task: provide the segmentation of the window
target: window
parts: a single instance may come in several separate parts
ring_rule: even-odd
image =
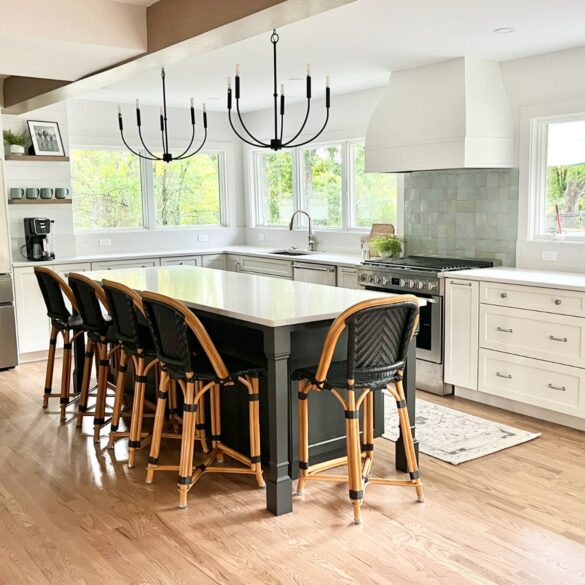
[[[225,213],[224,152],[203,152],[182,161],[167,163],[140,159],[128,151],[102,148],[92,149],[71,149],[71,166],[74,226],[76,230],[156,228],[223,225]]]
[[[390,223],[396,225],[397,221],[397,203],[398,183],[396,174],[370,173],[365,173],[365,144],[355,142],[352,146],[353,174],[353,191],[355,199],[353,222],[354,227],[368,228],[374,223]]]
[[[153,162],[153,184],[156,215],[156,225],[161,226],[180,226],[217,225],[221,223],[220,210],[220,159],[219,154],[197,154],[182,161],[176,161],[169,164],[159,161]]]
[[[535,120],[536,134],[533,138],[534,151],[532,156],[531,183],[531,190],[533,213],[533,235],[537,237],[547,236],[576,238],[585,237],[585,116],[567,116]]]
[[[342,146],[338,144],[320,146],[303,150],[303,179],[304,199],[306,203],[306,208],[312,217],[314,224],[320,226],[342,228]]]
[[[78,229],[140,228],[144,226],[141,186],[140,162],[137,157],[128,152],[116,150],[72,150],[70,159],[71,163],[71,178],[72,182],[74,227]]]
[[[287,225],[294,210],[293,191],[293,177],[292,150],[273,152],[260,152],[254,153],[255,159],[256,188],[258,208],[258,223],[265,225]]]
[[[305,209],[311,214],[314,224],[324,229],[368,229],[374,223],[397,223],[397,175],[365,172],[365,148],[363,142],[345,142],[317,145],[275,153],[253,152],[254,183],[257,225],[272,226],[287,225],[293,212],[298,209]],[[307,221],[299,216],[299,225],[304,225]]]

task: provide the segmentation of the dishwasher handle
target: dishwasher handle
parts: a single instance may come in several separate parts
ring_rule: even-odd
[[[305,264],[293,263],[293,270],[297,269],[308,270],[323,272],[335,272],[335,267],[333,266],[316,265],[310,264]]]

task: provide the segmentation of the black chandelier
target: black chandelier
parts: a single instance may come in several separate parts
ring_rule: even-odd
[[[270,39],[273,46],[273,78],[274,120],[274,136],[268,144],[256,138],[247,128],[242,118],[240,110],[240,67],[236,64],[235,83],[235,98],[237,117],[246,137],[236,130],[232,118],[232,97],[231,78],[228,78],[227,100],[228,118],[233,131],[242,141],[252,146],[260,148],[269,148],[275,151],[285,148],[292,148],[305,145],[315,140],[324,130],[329,120],[330,104],[330,86],[329,77],[326,78],[326,88],[325,99],[326,115],[324,123],[320,130],[310,139],[295,144],[294,141],[301,135],[309,118],[311,102],[311,75],[310,66],[307,64],[306,85],[307,108],[304,120],[300,128],[290,140],[283,142],[285,103],[284,85],[280,85],[280,95],[278,94],[277,67],[277,44],[280,37],[274,29]],[[279,126],[279,115],[280,117],[280,129]]]
[[[122,140],[125,146],[135,155],[143,159],[157,161],[162,161],[169,163],[174,160],[183,160],[193,156],[199,152],[203,147],[207,139],[207,115],[205,103],[203,106],[203,119],[204,135],[203,140],[199,146],[194,151],[189,153],[195,138],[195,116],[194,101],[191,97],[190,106],[190,113],[192,129],[192,133],[190,141],[186,149],[179,156],[173,156],[169,149],[166,94],[165,71],[162,67],[161,71],[163,104],[160,110],[160,127],[162,142],[162,157],[155,155],[146,145],[142,136],[142,131],[141,114],[139,100],[136,98],[136,120],[139,137],[143,147],[147,154],[145,155],[135,151],[127,142],[123,133],[123,120],[121,106],[118,104],[118,116],[119,128]]]

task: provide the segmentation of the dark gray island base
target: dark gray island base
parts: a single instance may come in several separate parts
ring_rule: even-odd
[[[266,378],[261,381],[261,419],[262,459],[266,469],[267,509],[276,515],[292,512],[292,481],[298,474],[297,383],[290,380],[290,373],[296,368],[317,363],[327,331],[333,320],[276,327],[270,327],[248,323],[198,310],[194,310],[207,328],[219,350],[248,360],[266,369]],[[339,410],[339,403],[327,390],[318,394],[312,393],[309,404],[310,436],[310,464],[345,455],[345,421]],[[228,444],[246,453],[248,442],[246,420],[246,393],[227,390],[222,393],[222,438]],[[415,431],[415,342],[409,349],[408,364],[403,378],[413,436]],[[378,391],[375,395],[375,437],[384,433],[384,410],[382,394]],[[396,444],[396,469],[407,471],[401,436]],[[342,360],[346,357],[337,351],[334,360]],[[418,444],[415,439],[415,446],[418,456]],[[340,342],[339,347],[346,347]]]

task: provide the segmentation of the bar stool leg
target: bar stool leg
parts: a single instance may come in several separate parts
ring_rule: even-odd
[[[100,431],[105,422],[105,416],[106,398],[108,378],[108,368],[109,362],[107,358],[108,349],[105,338],[97,344],[99,364],[98,371],[98,383],[94,422],[94,443],[98,443],[100,439]]]
[[[170,380],[170,388],[168,393],[169,407],[169,419],[171,422],[173,427],[173,431],[178,434],[180,429],[178,417],[177,385],[177,381],[173,379],[174,380]]]
[[[195,425],[197,406],[194,402],[195,386],[195,382],[190,380],[185,383],[180,382],[184,394],[183,417],[183,423],[178,484],[179,492],[179,507],[184,509],[187,505],[187,495],[192,483],[193,455],[194,449],[195,429]]]
[[[78,406],[77,427],[81,426],[83,418],[83,413],[87,411],[87,407],[93,360],[95,349],[93,339],[88,339],[84,361],[84,365],[79,404]]]
[[[202,396],[198,404],[196,415],[196,436],[199,440],[201,444],[203,453],[209,453],[209,448],[206,433],[206,426],[205,403],[205,396]],[[196,388],[196,392],[199,392],[204,384],[200,382],[196,382],[195,386]]]
[[[264,488],[266,484],[263,477],[261,463],[259,407],[259,379],[253,376],[250,380],[252,391],[249,404],[250,414],[250,459],[252,464],[252,468],[255,473],[256,479],[259,487]]]
[[[154,476],[154,472],[158,464],[162,434],[164,424],[168,390],[171,382],[167,372],[163,367],[161,373],[159,389],[157,395],[157,403],[156,407],[148,466],[147,468],[146,483],[148,484],[152,483]]]
[[[66,418],[66,409],[69,402],[69,395],[71,376],[71,371],[72,347],[70,331],[66,329],[62,332],[64,343],[62,370],[61,388],[60,395],[60,421],[64,422]]]
[[[359,436],[359,412],[356,407],[355,391],[351,388],[347,391],[348,397],[346,416],[346,437],[348,464],[349,486],[349,495],[354,511],[354,524],[361,524],[361,505],[363,501],[363,482],[361,464],[360,437]]]
[[[122,351],[119,362],[115,393],[115,398],[113,408],[108,449],[113,449],[116,435],[112,434],[118,431],[122,405],[125,387],[127,364],[129,357],[125,351]]]
[[[224,456],[222,451],[218,447],[221,441],[221,425],[220,402],[220,384],[214,384],[210,391],[211,426],[212,449],[217,450],[216,458],[216,462],[220,463],[224,463]]]
[[[397,402],[401,431],[404,441],[405,454],[407,461],[407,467],[409,474],[417,493],[417,498],[419,502],[424,502],[424,495],[422,483],[420,478],[410,423],[401,376],[396,382],[396,391],[389,384],[389,390],[393,395]]]
[[[308,398],[310,385],[303,381],[298,381],[298,413],[299,435],[299,478],[297,482],[297,495],[302,496],[307,482],[307,476],[309,464],[309,450],[308,427]]]
[[[58,329],[54,326],[52,326],[50,335],[49,348],[46,371],[45,383],[43,401],[43,409],[48,408],[49,396],[52,391],[52,385],[53,377],[56,346],[56,342],[58,334]]]
[[[365,454],[365,458],[362,475],[366,480],[370,473],[373,462],[374,454],[374,424],[373,401],[374,396],[372,391],[368,389],[366,397],[364,399],[364,413],[363,415],[364,431],[363,435],[364,439],[362,450]]]
[[[135,360],[135,379],[133,405],[132,408],[129,440],[128,467],[133,469],[135,462],[135,451],[141,447],[142,415],[144,406],[144,398],[146,385],[145,368],[145,359],[143,355],[139,354]]]

